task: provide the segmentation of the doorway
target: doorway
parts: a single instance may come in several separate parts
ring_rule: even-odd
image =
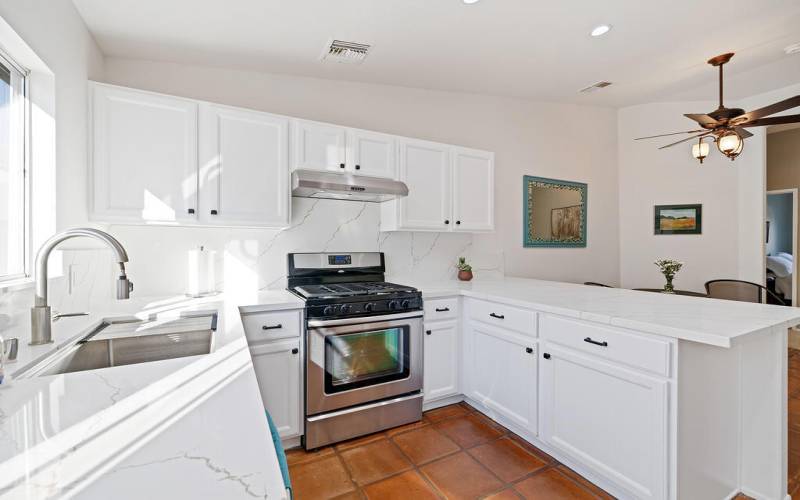
[[[765,260],[767,288],[786,305],[796,306],[798,302],[797,297],[797,275],[794,271],[794,261],[797,251],[798,188],[767,191],[766,196],[765,247]],[[780,304],[776,299],[771,301]]]

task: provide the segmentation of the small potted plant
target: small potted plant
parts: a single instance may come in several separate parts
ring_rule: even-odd
[[[659,259],[654,262],[666,279],[666,283],[663,290],[663,293],[674,293],[673,280],[675,275],[682,267],[683,263],[672,259]]]
[[[457,266],[458,270],[458,279],[462,281],[470,281],[473,277],[472,269],[471,265],[467,264],[465,257],[459,257]]]

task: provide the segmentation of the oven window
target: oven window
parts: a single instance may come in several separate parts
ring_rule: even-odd
[[[403,326],[385,329],[326,336],[325,355],[325,388],[327,394],[403,379],[409,377],[409,326]]]

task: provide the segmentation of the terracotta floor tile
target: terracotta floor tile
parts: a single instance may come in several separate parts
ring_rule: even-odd
[[[544,461],[549,464],[553,464],[557,462],[553,457],[533,445],[529,443],[521,437],[515,434],[510,434],[509,438],[513,440],[520,445],[525,449],[531,453],[535,455]]]
[[[333,447],[328,446],[328,447],[321,448],[313,452],[307,452],[302,448],[297,448],[286,451],[287,462],[289,466],[307,462],[332,455],[334,451]]]
[[[593,493],[602,500],[614,500],[614,498],[603,490],[592,483],[571,469],[563,465],[559,465],[557,468],[560,472]]]
[[[386,432],[379,432],[377,433],[371,434],[359,437],[345,441],[335,444],[336,451],[340,452],[345,450],[366,444],[388,438]]]
[[[431,426],[427,426],[419,429],[396,435],[392,439],[398,446],[411,460],[414,464],[419,465],[452,453],[458,451],[459,447],[454,442]]]
[[[414,422],[390,429],[385,433],[390,437],[394,436],[401,433],[406,432],[424,427],[430,425],[430,422],[424,419],[417,422]]]
[[[462,416],[468,413],[467,410],[459,405],[450,405],[425,412],[425,417],[432,422],[437,422],[451,417]]]
[[[296,465],[290,467],[290,475],[292,482],[294,497],[299,500],[308,499],[314,500],[331,499],[352,491],[356,489],[338,456],[334,456]]]
[[[435,427],[445,434],[462,447],[467,448],[495,439],[502,436],[503,432],[497,428],[487,423],[482,416],[475,414],[470,414],[463,417],[449,419],[436,423]]]
[[[364,488],[364,493],[368,499],[387,500],[406,500],[410,499],[421,500],[438,500],[438,496],[427,482],[422,478],[418,472],[412,470],[396,476],[371,484]]]
[[[512,482],[520,479],[534,471],[548,465],[544,461],[528,452],[509,438],[503,438],[469,449],[468,453],[501,479],[506,482]]]
[[[464,452],[454,455],[423,466],[421,470],[435,486],[439,490],[449,499],[474,499],[500,490],[503,486],[502,482],[470,456]]]
[[[334,498],[333,500],[363,500],[365,497],[361,490],[356,490]]]
[[[532,500],[572,500],[595,499],[595,496],[587,490],[583,488],[556,469],[549,469],[536,474],[518,483],[514,486],[516,491],[522,495],[525,499]]]
[[[386,439],[346,450],[340,454],[353,480],[360,485],[365,485],[412,468],[411,464],[393,442]]]
[[[465,409],[468,412],[473,412],[477,411],[476,409],[465,401],[461,401],[463,402],[458,403],[458,405]]]
[[[518,500],[521,498],[519,494],[515,492],[512,488],[510,488],[488,496],[483,500]]]

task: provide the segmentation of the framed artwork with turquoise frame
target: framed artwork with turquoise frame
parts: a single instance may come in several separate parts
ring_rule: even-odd
[[[587,184],[576,182],[525,175],[523,179],[523,247],[546,247],[553,248],[586,247],[587,236]]]

